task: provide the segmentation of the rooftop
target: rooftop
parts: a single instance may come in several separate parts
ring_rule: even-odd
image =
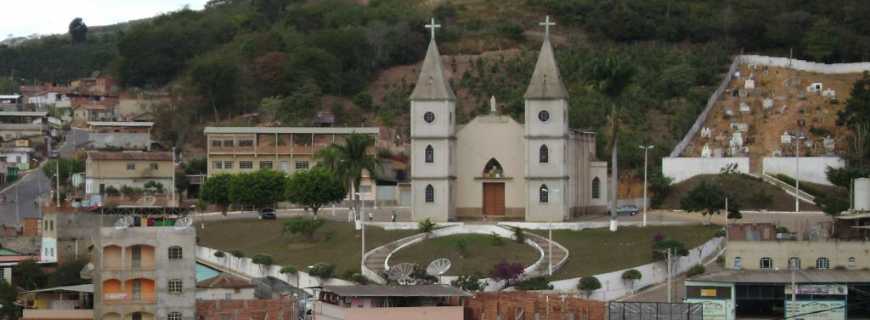
[[[90,151],[87,154],[89,160],[135,160],[158,161],[172,161],[173,157],[171,152],[154,152],[132,151],[112,152]]]
[[[467,297],[472,295],[451,286],[433,285],[403,286],[394,286],[358,285],[356,286],[323,286],[322,291],[329,292],[344,297]]]
[[[693,277],[689,281],[717,282],[736,283],[790,283],[792,278],[792,272],[787,270],[777,271],[743,270],[729,270],[720,272]],[[864,270],[802,270],[794,272],[795,283],[866,283],[870,282],[870,271]]]
[[[90,293],[94,293],[94,284],[83,284],[81,285],[63,286],[59,287],[47,288],[29,291],[25,293],[35,293],[56,292],[71,292]]]
[[[379,134],[379,127],[207,127],[203,130],[205,134],[249,134],[258,133],[281,134],[293,133],[308,134],[350,134],[354,133],[365,134]]]
[[[93,127],[153,127],[154,123],[152,122],[119,122],[97,121],[92,121],[87,123]]]
[[[45,117],[49,114],[46,112],[39,112],[19,111],[0,111],[0,116],[8,116],[29,117]]]
[[[250,280],[246,279],[226,273],[222,273],[218,275],[201,281],[196,284],[196,288],[216,289],[219,288],[228,289],[232,289],[255,288],[255,285]]]

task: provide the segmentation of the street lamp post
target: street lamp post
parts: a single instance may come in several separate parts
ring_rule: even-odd
[[[796,150],[795,157],[796,166],[795,171],[795,211],[797,214],[800,210],[800,188],[799,190],[800,182],[800,168],[799,164],[800,154],[800,147],[801,141],[807,139],[803,134],[792,136],[795,140],[795,146]]]
[[[648,204],[647,199],[648,181],[647,177],[648,169],[648,153],[650,149],[654,149],[655,145],[641,145],[640,148],[644,150],[644,173],[643,196],[643,221],[642,226],[645,227],[647,226],[647,210]]]

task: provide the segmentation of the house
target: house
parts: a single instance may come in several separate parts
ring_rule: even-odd
[[[146,184],[158,184],[171,194],[174,187],[173,181],[175,170],[173,153],[167,152],[121,151],[117,152],[99,151],[91,151],[87,153],[85,179],[85,189],[87,194],[106,194],[107,188],[111,188],[115,190],[120,190],[124,187],[145,189]]]
[[[88,124],[91,147],[97,149],[144,150],[149,150],[151,145],[151,132],[154,122],[114,122],[90,121]]]
[[[255,299],[255,293],[256,285],[250,280],[246,279],[227,273],[222,273],[216,276],[200,281],[196,285],[196,300],[250,300]]]
[[[5,111],[19,111],[20,107],[21,107],[22,99],[21,95],[15,94],[10,94],[6,95],[0,95],[0,110]]]
[[[6,248],[0,248],[0,281],[5,281],[12,284],[12,269],[20,263],[28,260],[32,260],[37,261],[39,257],[25,254]]]
[[[93,121],[115,121],[114,107],[101,104],[93,104],[89,103],[74,107],[73,118],[74,121],[84,122]]]
[[[471,295],[454,287],[438,285],[395,286],[356,285],[358,286],[325,286],[320,291],[318,299],[313,306],[314,319],[345,320],[388,320],[392,319],[439,320],[461,320],[464,316],[464,309],[462,305],[462,299]]]
[[[94,319],[93,308],[94,296],[93,298],[94,284],[83,284],[81,285],[63,286],[29,291],[19,295],[19,299],[23,302],[24,307],[22,320],[87,320]]]
[[[47,112],[2,111],[0,112],[0,137],[4,141],[8,141],[25,138],[43,137],[49,134],[48,117]]]
[[[28,170],[30,167],[30,162],[34,153],[34,148],[30,147],[0,147],[0,162],[4,162],[10,165],[15,166],[22,170]]]

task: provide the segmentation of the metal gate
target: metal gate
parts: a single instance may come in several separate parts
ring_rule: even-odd
[[[608,302],[608,320],[703,320],[703,304],[697,303],[675,303],[653,302]]]

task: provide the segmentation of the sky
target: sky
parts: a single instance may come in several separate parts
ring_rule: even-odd
[[[195,10],[202,9],[207,0],[0,0],[0,5],[4,13],[0,21],[0,40],[7,38],[9,34],[16,36],[27,36],[35,33],[42,34],[49,34],[66,33],[70,22],[77,17],[81,17],[87,26],[98,26],[155,16],[162,13],[179,10],[186,5]]]

